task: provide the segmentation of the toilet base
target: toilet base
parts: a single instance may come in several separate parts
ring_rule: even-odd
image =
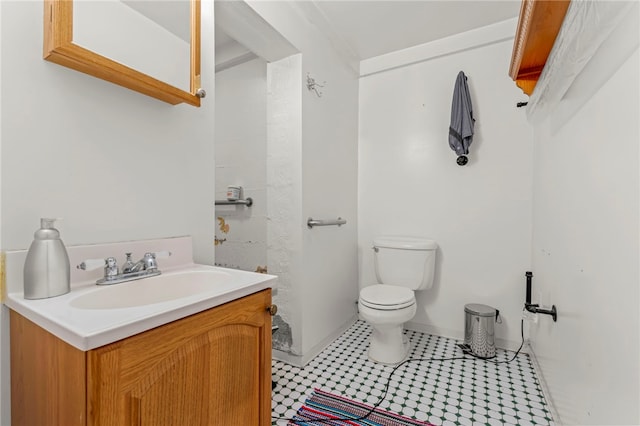
[[[403,335],[403,324],[395,325],[384,324],[386,325],[373,325],[373,331],[370,340],[368,355],[369,359],[374,362],[389,365],[394,365],[398,364],[407,358],[411,348],[410,340]]]

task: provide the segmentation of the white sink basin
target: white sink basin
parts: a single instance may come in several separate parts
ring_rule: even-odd
[[[135,307],[165,302],[206,293],[220,293],[229,291],[235,285],[232,275],[227,272],[208,270],[206,271],[187,271],[169,274],[122,283],[97,287],[95,291],[78,296],[69,302],[70,306],[81,309],[114,309]]]

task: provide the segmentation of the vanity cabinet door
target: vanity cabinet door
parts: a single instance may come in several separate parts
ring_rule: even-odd
[[[11,426],[57,425],[72,426],[86,426],[86,413],[85,386],[86,382],[85,367],[85,353],[68,344],[16,312],[10,309],[10,337],[11,341],[10,352],[11,374]]]
[[[271,320],[267,308],[271,303],[271,289],[263,291],[88,352],[87,367],[87,416],[89,425],[235,425],[242,426],[271,424]]]

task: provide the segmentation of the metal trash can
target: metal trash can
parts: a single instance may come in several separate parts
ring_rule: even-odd
[[[494,308],[481,304],[466,304],[464,309],[465,311],[465,338],[464,343],[476,357],[487,359],[495,357],[496,353],[495,346],[495,335],[494,328],[498,315],[498,311]]]

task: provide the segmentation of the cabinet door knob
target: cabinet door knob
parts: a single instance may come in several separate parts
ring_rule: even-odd
[[[277,315],[276,314],[278,309],[277,305],[273,304],[269,306],[268,306],[266,310],[268,311],[271,316]]]

